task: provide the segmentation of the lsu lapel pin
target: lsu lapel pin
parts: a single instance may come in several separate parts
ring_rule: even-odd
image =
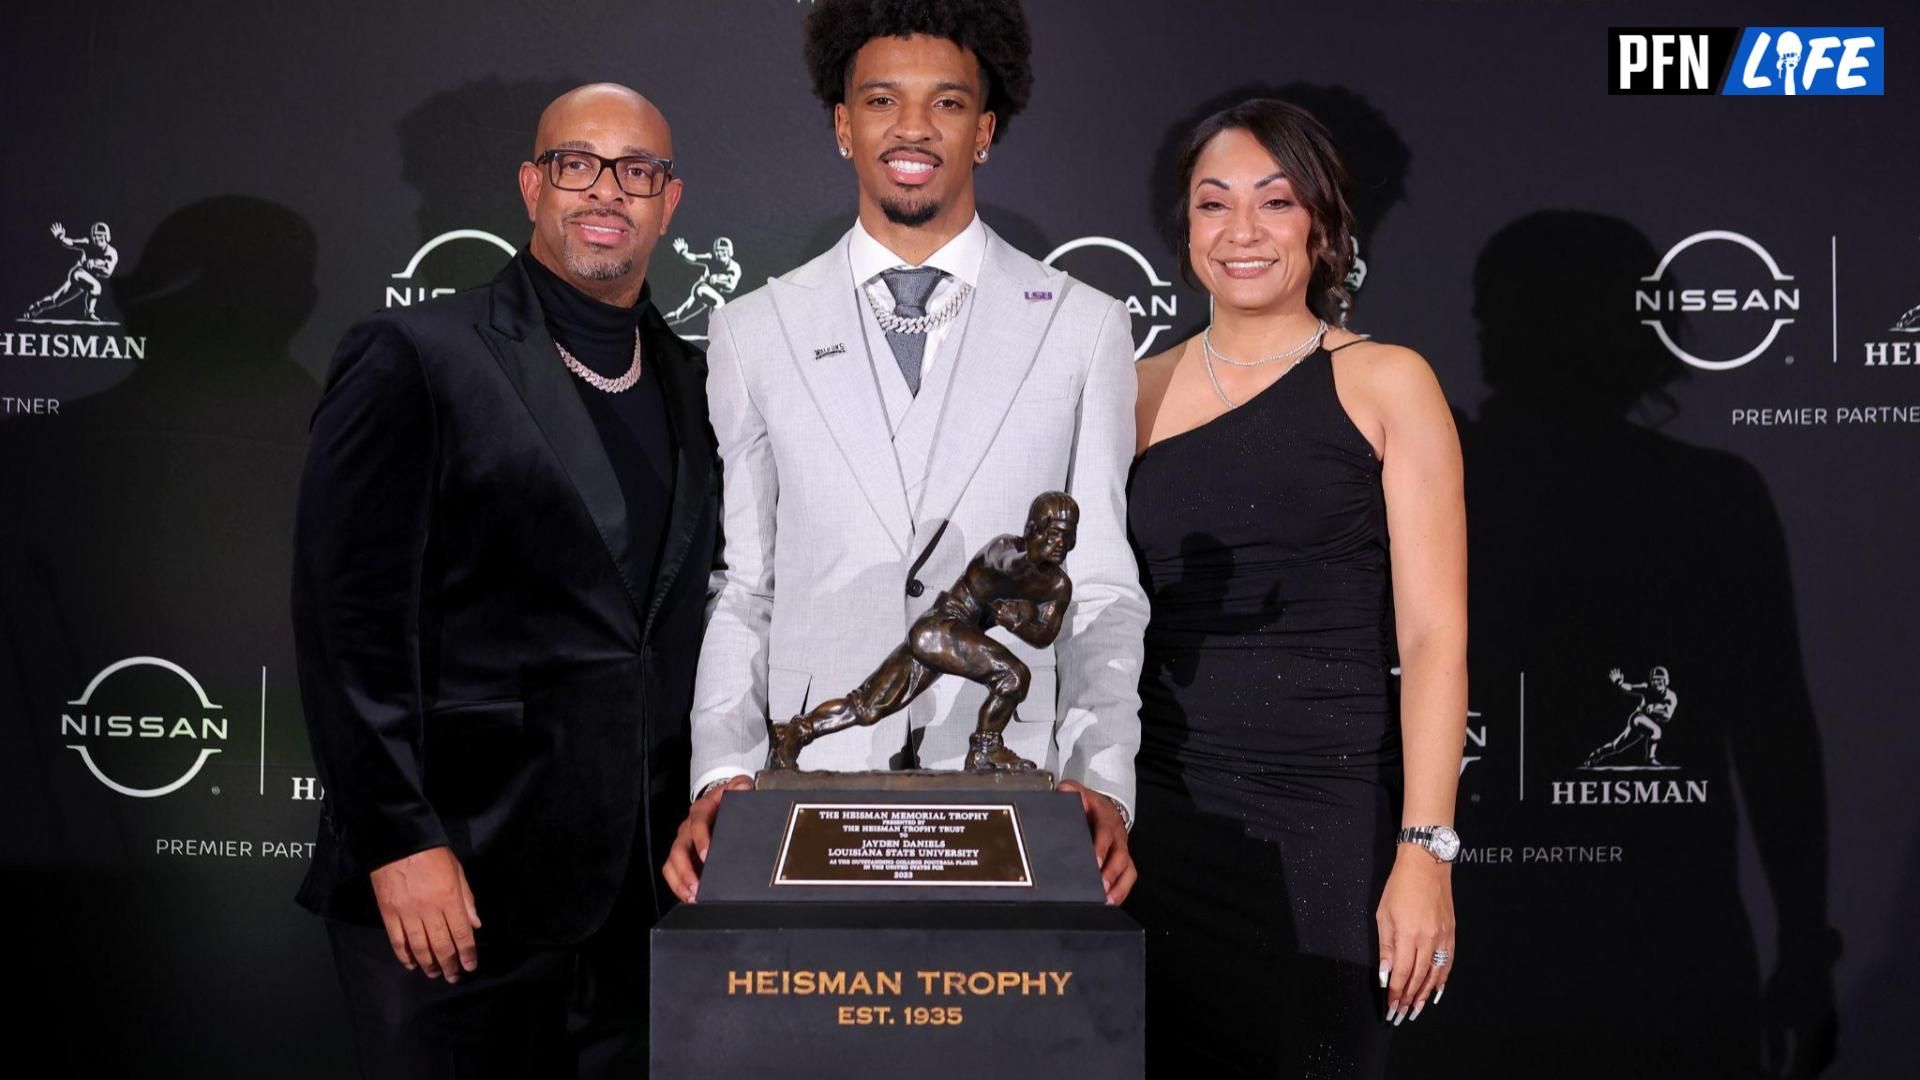
[[[846,346],[842,343],[836,343],[832,345],[813,349],[813,355],[815,360],[846,353]]]
[[[1031,302],[1052,301],[1054,295],[1052,291],[1034,291],[1030,290],[1024,292],[1023,296],[1026,301]]]

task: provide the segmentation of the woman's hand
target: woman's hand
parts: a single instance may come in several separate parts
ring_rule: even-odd
[[[1382,986],[1388,991],[1387,1019],[1396,1024],[1410,1015],[1415,1019],[1430,999],[1437,1001],[1453,969],[1455,926],[1450,864],[1439,863],[1427,850],[1415,844],[1402,843],[1376,913]],[[1437,949],[1446,951],[1446,962],[1438,967],[1432,962]]]

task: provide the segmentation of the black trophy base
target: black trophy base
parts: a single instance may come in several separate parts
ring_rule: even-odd
[[[1062,1077],[1140,1078],[1144,1068],[1144,946],[1141,928],[1119,909],[1096,905],[996,904],[701,904],[676,907],[651,933],[651,1075],[657,1080],[913,1077],[917,1080],[1058,1080]]]

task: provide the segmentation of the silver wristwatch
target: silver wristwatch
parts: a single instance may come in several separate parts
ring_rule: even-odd
[[[1396,837],[1397,843],[1405,844],[1409,843],[1424,847],[1439,863],[1450,863],[1456,860],[1461,850],[1460,836],[1451,828],[1443,825],[1401,828]]]

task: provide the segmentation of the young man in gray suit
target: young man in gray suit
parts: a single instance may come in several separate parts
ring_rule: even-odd
[[[768,759],[767,717],[784,721],[859,684],[980,546],[998,534],[1020,533],[1034,496],[1064,489],[1080,503],[1079,542],[1067,564],[1074,596],[1052,648],[1001,638],[1031,672],[1030,691],[1004,736],[1006,748],[1055,772],[1083,801],[1110,904],[1123,901],[1136,876],[1125,843],[1139,736],[1137,687],[1148,611],[1124,530],[1124,485],[1134,443],[1132,341],[1123,304],[1013,249],[976,215],[973,175],[1030,91],[1028,27],[1016,0],[907,4],[883,0],[822,0],[808,21],[806,52],[816,93],[832,110],[835,140],[859,182],[858,222],[832,249],[711,316],[708,398],[724,467],[724,558],[697,674],[693,717],[692,806],[663,872],[678,897],[694,901],[712,825],[726,791],[744,789]],[[809,745],[800,764],[811,769],[960,768],[986,689],[963,679],[941,679],[902,712]]]

